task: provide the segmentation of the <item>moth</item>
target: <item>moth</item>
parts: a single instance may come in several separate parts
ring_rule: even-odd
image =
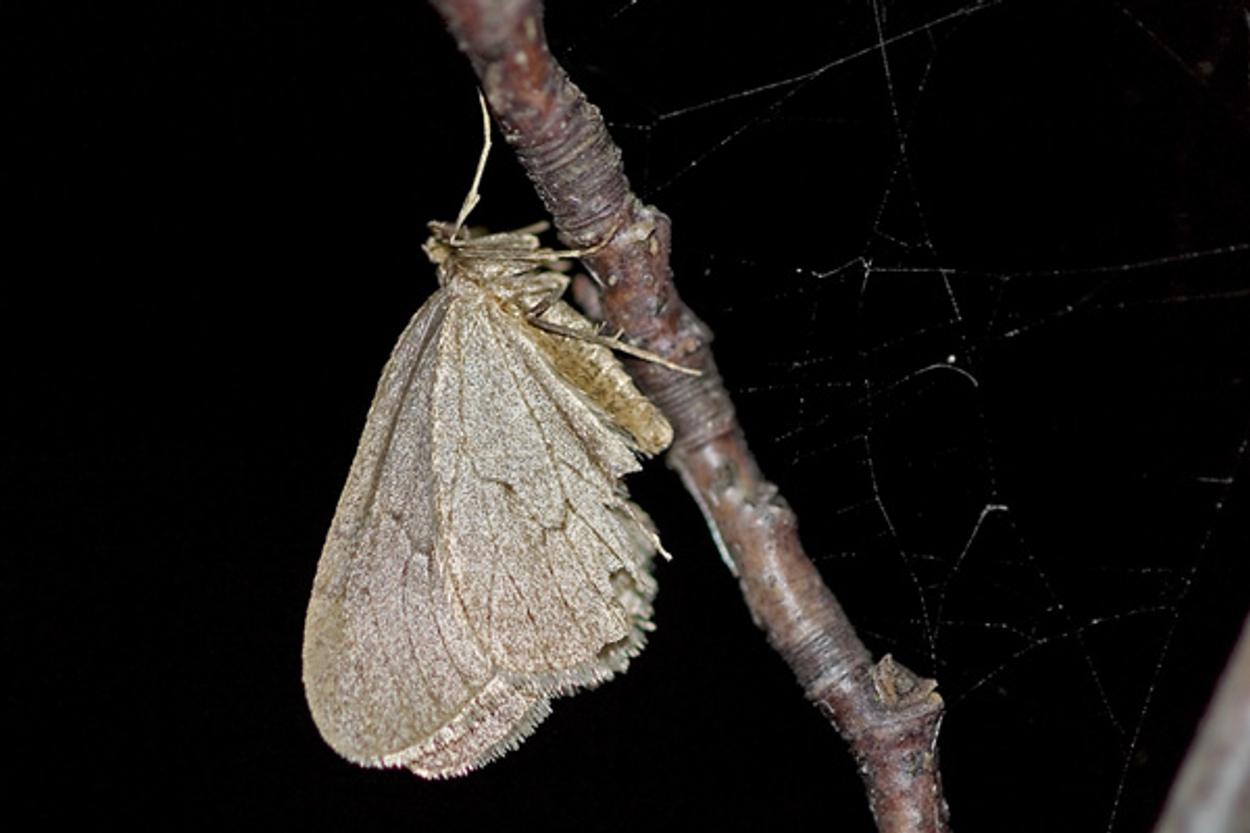
[[[658,409],[637,390],[596,327],[560,299],[569,278],[545,267],[566,254],[544,249],[530,231],[470,237],[461,228],[474,204],[489,145],[489,120],[483,104],[487,138],[472,187],[456,223],[433,223],[425,251],[436,266],[440,286],[411,319],[383,372],[319,562],[305,624],[302,676],[311,713],[325,741],[343,757],[369,767],[401,766],[431,779],[461,775],[514,749],[550,712],[550,699],[596,685],[624,669],[643,646],[657,586],[649,570],[659,543],[644,513],[630,502],[620,478],[640,468],[637,454],[656,455],[669,444],[673,431]]]

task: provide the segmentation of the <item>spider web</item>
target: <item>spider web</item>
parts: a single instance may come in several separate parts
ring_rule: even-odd
[[[790,8],[734,19],[668,3],[607,4],[599,16],[581,11],[560,57],[610,117],[641,195],[674,217],[676,271],[684,295],[718,332],[717,354],[753,446],[798,513],[805,543],[869,644],[938,679],[950,710],[940,745],[956,829],[1145,830],[1155,812],[1250,600],[1250,574],[1245,567],[1250,293],[1250,121],[1246,11],[1224,3],[1175,10],[1148,3],[925,3],[866,1]]]

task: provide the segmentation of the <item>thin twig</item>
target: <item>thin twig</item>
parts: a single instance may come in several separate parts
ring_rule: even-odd
[[[943,708],[934,680],[920,679],[887,656],[876,665],[799,543],[796,518],[773,484],[765,479],[751,455],[710,352],[711,333],[679,299],[669,267],[670,221],[662,212],[637,200],[624,176],[620,152],[609,136],[600,115],[548,53],[538,0],[431,0],[475,69],[494,115],[535,185],[566,245],[597,250],[583,259],[603,287],[602,310],[607,323],[641,348],[703,373],[697,377],[679,374],[654,363],[634,362],[630,366],[640,387],[666,412],[677,434],[668,459],[700,506],[725,559],[735,571],[752,616],[795,673],[808,698],[822,709],[850,746],[863,775],[879,831],[946,831],[947,811],[937,766],[936,740]]]
[[[1248,617],[1180,771],[1173,784],[1165,807],[1154,833],[1238,833],[1250,828],[1250,617]]]

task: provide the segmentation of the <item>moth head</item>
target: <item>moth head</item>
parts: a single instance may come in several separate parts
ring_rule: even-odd
[[[454,236],[455,228],[450,224],[438,221],[430,221],[429,228],[432,233],[422,247],[430,261],[437,265],[441,265],[452,257],[456,243]]]

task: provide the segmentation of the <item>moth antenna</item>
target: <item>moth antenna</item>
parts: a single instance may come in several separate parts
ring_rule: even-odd
[[[453,245],[468,216],[480,200],[479,187],[492,144],[491,139],[491,123],[489,111],[483,95],[479,89],[479,100],[483,120],[484,142],[471,187],[461,207],[449,239]]]

